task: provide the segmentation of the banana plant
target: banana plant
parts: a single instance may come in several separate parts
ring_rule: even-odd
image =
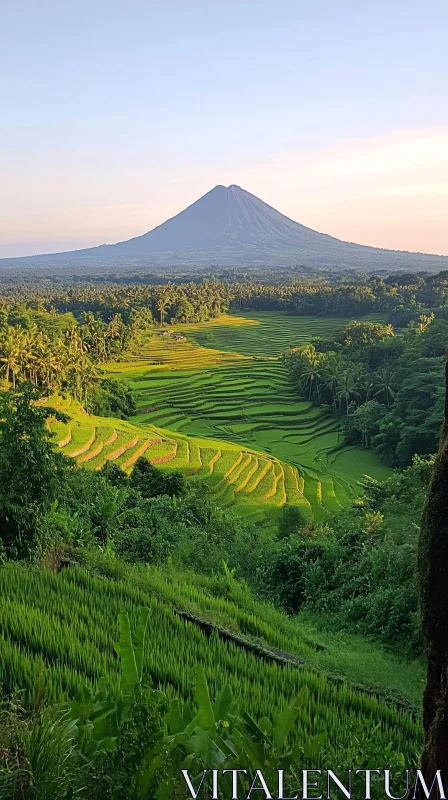
[[[149,612],[149,608],[141,608],[138,623],[134,634],[132,636],[128,614],[124,613],[118,614],[119,634],[119,640],[114,646],[117,653],[121,659],[121,715],[124,720],[128,715],[137,690],[142,687],[143,656]]]
[[[176,796],[179,783],[180,769],[189,769],[195,782],[200,780],[204,770],[241,768],[242,763],[250,770],[262,770],[267,779],[273,779],[278,769],[293,770],[320,753],[326,741],[326,735],[322,733],[308,740],[303,747],[289,745],[291,733],[296,723],[302,707],[308,705],[308,691],[304,687],[274,721],[264,716],[257,722],[245,711],[238,711],[230,686],[225,685],[213,703],[203,666],[196,666],[191,673],[193,689],[194,706],[175,697],[171,702],[160,729],[144,756],[134,782],[136,800],[146,800],[150,797],[163,800]],[[146,608],[141,610],[136,630],[132,633],[127,613],[118,615],[119,640],[114,647],[121,660],[121,681],[119,693],[113,699],[109,696],[104,679],[100,681],[94,691],[87,687],[83,688],[72,703],[71,712],[76,724],[80,754],[86,766],[115,749],[118,737],[130,713],[134,699],[143,691],[143,657],[149,612]],[[242,788],[248,790],[247,779],[241,779]]]
[[[176,794],[179,770],[183,768],[191,770],[194,784],[199,783],[204,769],[239,768],[243,764],[254,770],[261,769],[264,775],[277,777],[277,769],[290,769],[296,764],[303,763],[305,757],[313,757],[319,754],[326,741],[326,734],[322,733],[308,740],[304,748],[289,747],[289,738],[301,709],[308,700],[307,690],[303,688],[282,713],[273,722],[265,716],[258,723],[245,711],[239,712],[235,704],[231,689],[228,685],[224,687],[214,703],[211,702],[207,681],[202,666],[196,666],[192,674],[194,699],[198,707],[195,714],[189,705],[180,706],[179,700],[173,700],[165,720],[164,732],[156,743],[146,754],[138,780],[136,797],[140,800],[145,800],[154,793],[154,787],[158,780],[158,771],[172,759],[177,762],[177,776],[173,775],[174,769],[159,785],[155,793],[157,800],[165,800]],[[243,788],[247,790],[249,786],[239,776]]]
[[[115,649],[121,660],[121,679],[119,693],[112,698],[107,689],[105,680],[101,678],[94,690],[86,686],[79,691],[71,705],[71,716],[76,722],[78,743],[81,759],[88,765],[103,755],[115,749],[120,730],[129,715],[134,698],[142,685],[143,654],[149,613],[149,609],[142,607],[134,635],[132,636],[128,615],[123,613],[118,615],[119,640],[115,645]]]

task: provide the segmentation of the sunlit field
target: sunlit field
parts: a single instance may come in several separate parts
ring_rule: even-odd
[[[202,450],[214,450],[205,441],[190,447],[190,452],[199,446],[200,453],[192,463],[186,459],[186,467],[194,467],[202,477],[207,470],[214,483],[217,498],[226,505],[247,505],[268,503],[277,508],[285,503],[296,504],[318,519],[345,506],[359,490],[359,484],[365,474],[381,480],[390,473],[371,452],[344,447],[338,419],[327,409],[323,409],[298,396],[280,356],[288,345],[304,343],[317,336],[329,335],[343,324],[342,320],[291,317],[281,314],[261,313],[250,317],[229,317],[195,326],[177,326],[164,333],[156,331],[146,337],[138,352],[128,361],[107,365],[107,373],[127,381],[134,392],[139,414],[132,421],[141,425],[152,425],[170,432],[170,436],[181,434],[222,443],[218,449],[226,449],[217,459]],[[229,442],[238,445],[240,450],[233,464]],[[175,339],[175,333],[182,333],[185,339]],[[251,457],[245,449],[257,451]]]

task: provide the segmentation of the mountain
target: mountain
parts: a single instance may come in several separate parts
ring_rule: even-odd
[[[70,252],[14,259],[1,259],[0,264],[21,262],[36,263],[63,262],[80,265],[111,265],[156,266],[262,266],[269,267],[293,265],[316,266],[335,269],[340,268],[439,270],[448,268],[448,257],[382,249],[350,243],[313,230],[292,220],[247,191],[236,185],[228,186],[218,185],[180,213],[145,234],[123,242]]]

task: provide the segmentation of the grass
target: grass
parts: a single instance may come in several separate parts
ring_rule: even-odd
[[[313,629],[313,620],[291,620],[274,609],[254,600],[242,585],[222,577],[207,578],[147,568],[126,567],[93,557],[97,562],[84,568],[74,566],[59,573],[30,569],[14,563],[0,568],[0,641],[2,652],[0,679],[6,693],[21,689],[32,704],[36,680],[53,700],[75,693],[81,681],[92,683],[104,676],[109,685],[117,686],[119,666],[113,649],[118,611],[127,611],[134,623],[142,604],[150,608],[150,622],[144,660],[145,675],[154,685],[188,698],[191,690],[190,668],[200,662],[205,670],[213,696],[228,681],[242,706],[257,718],[278,713],[304,685],[310,693],[305,701],[303,723],[309,736],[326,729],[341,754],[350,752],[354,736],[364,757],[375,747],[391,745],[413,762],[421,740],[420,725],[406,708],[400,710],[392,700],[414,701],[423,667],[416,663],[405,664],[355,637],[337,636]],[[305,666],[267,662],[213,633],[209,636],[196,625],[178,616],[174,609],[185,610],[229,628],[251,640],[304,657]],[[377,692],[379,696],[365,693],[360,683]]]
[[[161,469],[182,471],[193,480],[204,480],[210,485],[218,503],[226,507],[234,507],[243,514],[261,518],[276,510],[288,499],[281,477],[286,467],[275,457],[264,455],[230,442],[187,436],[151,425],[136,425],[130,422],[109,418],[103,418],[86,414],[79,405],[72,402],[70,406],[70,417],[67,423],[52,421],[50,425],[55,435],[55,442],[62,453],[75,459],[78,465],[86,468],[98,470],[108,461],[113,461],[127,472],[131,471],[137,458],[144,457]],[[66,408],[66,399],[54,395],[48,403],[57,409]],[[294,500],[291,494],[290,503]]]
[[[421,660],[403,660],[362,637],[336,630],[332,618],[300,614],[293,618],[253,597],[248,588],[228,575],[206,576],[148,566],[132,567],[101,554],[85,553],[83,563],[55,573],[13,562],[0,567],[0,683],[5,694],[19,692],[30,706],[35,702],[36,686],[51,702],[74,694],[82,683],[94,684],[103,675],[110,686],[118,686],[119,665],[114,648],[118,612],[127,611],[134,624],[141,606],[150,608],[148,640],[144,655],[144,680],[182,698],[191,699],[191,666],[203,665],[213,697],[228,682],[241,706],[256,718],[278,715],[303,686],[307,688],[298,721],[302,739],[326,731],[342,761],[370,763],[378,752],[385,763],[399,752],[411,768],[421,745],[420,705],[425,669]],[[193,481],[208,481],[218,502],[254,519],[274,519],[283,504],[297,505],[318,519],[345,506],[359,489],[358,482],[365,473],[380,478],[388,473],[368,451],[342,447],[337,419],[297,396],[277,355],[286,340],[315,335],[335,320],[313,320],[313,329],[304,319],[258,314],[256,320],[242,319],[202,325],[193,330],[186,342],[163,341],[156,335],[148,338],[134,360],[107,367],[132,385],[141,412],[132,422],[87,415],[75,401],[54,396],[49,403],[69,415],[67,424],[52,420],[55,447],[85,468],[99,469],[110,459],[129,472],[141,455],[166,470],[181,469]],[[304,665],[268,661],[222,637],[217,630],[208,634],[179,611],[206,620],[254,643],[304,659]],[[199,338],[213,335],[213,348],[203,348]]]
[[[81,679],[93,682],[103,675],[112,686],[118,682],[118,666],[113,649],[117,611],[128,611],[134,621],[142,604],[150,607],[150,632],[144,672],[154,685],[189,698],[191,665],[202,663],[214,695],[228,680],[238,700],[256,717],[278,713],[303,685],[310,693],[303,725],[308,736],[327,729],[341,753],[353,752],[353,741],[364,758],[377,747],[398,749],[411,765],[421,742],[419,711],[425,668],[419,660],[402,660],[361,637],[334,630],[331,619],[301,614],[291,619],[270,605],[254,599],[245,586],[225,576],[206,577],[165,569],[127,567],[93,554],[84,568],[74,567],[57,575],[12,564],[0,569],[0,681],[6,691],[22,688],[32,703],[33,686],[39,678],[53,699],[75,692]],[[182,326],[188,340],[177,343],[156,333],[146,338],[140,350],[126,362],[107,365],[107,372],[130,383],[139,407],[139,415],[130,422],[86,415],[76,403],[56,396],[51,402],[71,417],[66,425],[54,421],[55,445],[85,468],[98,469],[110,459],[129,472],[140,455],[166,470],[181,469],[194,481],[208,481],[218,502],[254,519],[274,519],[284,502],[297,505],[318,519],[346,505],[358,490],[363,473],[382,478],[389,474],[369,452],[342,446],[337,418],[297,397],[278,355],[284,347],[334,330],[342,321],[293,318],[270,314],[233,317],[192,327]],[[176,608],[211,621],[257,643],[299,656],[306,663],[301,667],[268,663],[214,634],[208,637],[195,625],[177,615]]]

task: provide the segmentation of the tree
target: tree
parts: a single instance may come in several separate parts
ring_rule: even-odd
[[[6,381],[9,383],[10,377],[12,374],[13,386],[15,387],[17,374],[19,373],[19,367],[18,360],[19,348],[17,332],[18,329],[10,326],[7,330],[6,336],[2,339],[0,360],[4,365]]]
[[[156,308],[160,315],[160,324],[162,328],[164,324],[165,313],[167,309],[171,306],[172,298],[172,291],[169,283],[166,287],[162,287],[162,289],[159,293],[156,303]]]
[[[394,367],[390,365],[386,365],[375,372],[375,382],[378,389],[374,396],[382,395],[385,399],[388,406],[390,405],[390,401],[394,399],[395,395],[396,379],[396,375]]]
[[[428,315],[424,314],[421,314],[416,322],[415,321],[411,321],[408,326],[409,330],[415,330],[419,334],[425,332],[434,320],[436,314],[432,313]]]
[[[308,522],[308,518],[300,507],[286,504],[282,508],[278,524],[278,539],[280,540],[284,539],[292,534],[297,534],[300,529]]]
[[[339,377],[343,368],[344,363],[338,354],[329,352],[325,360],[322,375],[326,386],[330,391],[334,409],[336,406],[336,396]]]
[[[303,389],[308,392],[308,398],[311,399],[313,389],[319,379],[323,374],[325,362],[325,354],[317,352],[314,346],[310,344],[296,349],[291,352],[291,362],[293,374],[301,385]]]
[[[163,493],[168,495],[171,497],[181,497],[187,495],[188,488],[186,479],[183,473],[179,471],[174,471],[164,475]]]
[[[192,304],[188,301],[186,297],[181,297],[177,303],[174,309],[174,314],[177,321],[181,323],[185,323],[193,321],[194,317],[194,308]]]
[[[345,399],[346,411],[347,417],[349,413],[349,402],[352,397],[359,396],[359,392],[357,390],[357,381],[356,376],[349,366],[339,377],[336,396],[340,403]]]
[[[130,483],[133,488],[140,492],[142,497],[149,498],[162,494],[161,488],[162,482],[161,477],[161,472],[152,465],[148,459],[140,456],[135,463],[130,479]]]
[[[180,472],[176,471],[165,473],[154,467],[145,457],[140,457],[136,462],[130,478],[130,483],[133,488],[140,492],[143,497],[149,499],[161,495],[167,495],[171,497],[183,497],[187,492],[187,484],[184,475]]]
[[[46,422],[50,415],[62,420],[66,417],[53,409],[35,404],[41,394],[29,383],[23,383],[16,389],[0,394],[0,535],[6,548],[14,555],[20,556],[27,555],[37,544],[39,518],[60,493],[69,462],[63,455],[54,451]]]
[[[444,418],[439,449],[427,495],[420,530],[417,568],[420,610],[427,654],[427,678],[423,701],[424,745],[421,762],[424,777],[431,781],[437,769],[448,775],[448,639],[447,635],[448,625],[448,363],[445,368],[446,372],[446,389]]]
[[[346,435],[349,440],[359,443],[364,447],[369,447],[372,437],[379,433],[379,426],[385,410],[384,406],[374,400],[370,400],[359,406],[350,416],[346,424]]]
[[[386,337],[394,336],[393,325],[367,322],[361,322],[352,320],[335,336],[336,341],[345,346],[350,347],[355,347],[363,349],[372,346],[382,339]]]

